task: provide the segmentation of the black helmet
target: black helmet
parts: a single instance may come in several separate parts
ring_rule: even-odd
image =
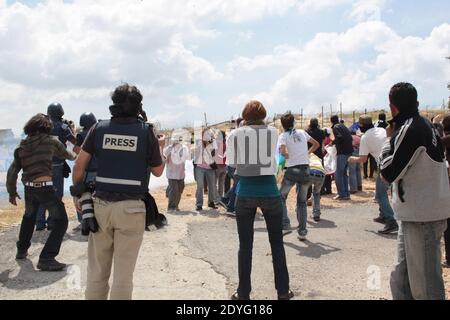
[[[62,105],[59,103],[53,103],[49,105],[47,111],[48,116],[55,118],[62,118],[64,114],[64,111]]]
[[[97,123],[97,120],[94,114],[90,112],[86,112],[80,116],[80,126],[86,129],[88,129],[90,128]]]

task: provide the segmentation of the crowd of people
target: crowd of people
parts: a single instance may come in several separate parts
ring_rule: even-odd
[[[124,83],[112,92],[111,120],[100,121],[91,113],[82,114],[77,135],[73,121],[63,121],[64,111],[60,104],[50,104],[46,114],[38,114],[30,119],[24,127],[25,138],[16,149],[13,162],[8,171],[7,188],[12,205],[18,205],[17,179],[20,170],[25,188],[25,211],[17,244],[17,260],[26,259],[34,230],[47,229],[51,232],[39,258],[38,269],[45,271],[62,271],[67,265],[56,260],[68,225],[67,213],[63,202],[64,180],[71,173],[66,161],[76,160],[73,170],[71,191],[80,224],[76,229],[89,236],[86,299],[132,299],[133,275],[149,212],[159,212],[148,188],[151,175],[159,177],[165,170],[168,181],[166,195],[168,199],[167,212],[177,214],[185,186],[186,162],[193,161],[196,185],[195,210],[204,213],[204,197],[206,192],[208,208],[215,210],[221,206],[236,219],[239,242],[238,260],[239,286],[231,298],[235,300],[250,300],[253,239],[253,224],[259,207],[266,222],[272,252],[276,291],[280,300],[291,300],[295,294],[291,291],[282,231],[293,230],[286,200],[295,185],[296,193],[296,211],[298,239],[304,242],[307,238],[308,199],[312,198],[312,219],[319,224],[321,220],[321,195],[332,194],[333,179],[337,190],[335,201],[350,201],[351,195],[363,191],[361,164],[367,164],[363,177],[372,177],[377,170],[375,199],[379,207],[379,215],[374,221],[385,225],[380,234],[398,233],[398,258],[390,280],[394,299],[445,299],[441,260],[441,241],[443,234],[446,246],[446,267],[450,266],[449,207],[450,116],[435,117],[432,122],[420,116],[417,91],[410,83],[400,83],[391,88],[389,97],[392,120],[388,122],[385,114],[380,114],[376,124],[370,116],[363,116],[349,128],[338,116],[331,116],[331,128],[320,128],[318,119],[312,119],[307,130],[298,129],[294,115],[287,111],[281,118],[282,132],[266,123],[267,111],[260,101],[249,101],[229,133],[206,127],[193,140],[175,132],[169,139],[157,133],[148,121],[142,105],[143,96],[136,87]],[[113,263],[114,273],[112,288],[108,283]],[[74,145],[73,151],[67,148],[67,141]],[[45,218],[46,209],[50,217]]]

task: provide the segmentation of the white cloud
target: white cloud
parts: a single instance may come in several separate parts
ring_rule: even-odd
[[[331,8],[350,3],[353,1],[351,0],[302,0],[298,5],[298,11],[302,14],[321,11],[322,10]]]
[[[279,109],[288,106],[302,107],[309,112],[314,113],[319,111],[322,105],[343,103],[346,110],[353,110],[365,107],[385,107],[389,88],[395,83],[401,81],[409,81],[416,85],[422,98],[427,101],[441,101],[442,96],[432,96],[438,92],[446,93],[445,85],[450,75],[450,65],[443,59],[450,51],[450,24],[445,24],[435,28],[427,38],[410,37],[402,38],[382,22],[371,21],[359,24],[343,33],[327,33],[317,34],[314,39],[301,46],[277,46],[271,55],[257,56],[253,58],[239,57],[230,63],[230,70],[246,70],[250,75],[259,74],[263,69],[275,67],[284,68],[285,72],[281,77],[273,80],[269,90],[237,95],[229,100],[229,104],[240,104],[244,98],[253,96],[261,99],[265,103]],[[443,90],[435,90],[441,86]]]
[[[381,14],[385,4],[387,0],[357,0],[353,5],[352,10],[350,14],[350,18],[354,19],[359,22],[363,21],[372,20],[381,20]]]

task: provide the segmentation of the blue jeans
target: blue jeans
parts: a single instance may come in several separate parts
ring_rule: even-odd
[[[56,164],[58,165],[52,164],[52,178],[53,186],[55,190],[57,198],[62,201],[64,194],[64,178],[63,174],[64,166],[63,164]],[[40,206],[37,212],[36,226],[40,228],[45,228],[48,222],[49,224],[51,219],[47,222],[46,215],[46,210],[44,206]]]
[[[238,295],[244,299],[248,299],[252,290],[251,285],[252,257],[254,234],[254,223],[257,207],[261,208],[267,227],[272,254],[272,258],[275,278],[275,287],[279,295],[283,295],[289,292],[289,277],[284,246],[282,228],[282,202],[280,197],[270,198],[244,198],[238,197],[236,205],[236,218],[239,237],[238,271],[239,275],[239,280]]]
[[[362,185],[362,183],[361,168],[359,163],[349,163],[348,166],[349,176],[349,180],[350,192],[352,193],[356,193]],[[355,150],[354,156],[358,156],[359,154],[359,150]]]
[[[350,198],[348,172],[347,174],[348,168],[348,160],[350,156],[348,155],[337,155],[337,163],[335,175],[336,185],[339,197],[344,198],[348,198],[349,196]]]
[[[208,188],[208,204],[215,203],[217,194],[216,187],[216,177],[215,170],[201,168],[197,166],[195,170],[195,178],[197,183],[196,198],[196,207],[203,207],[203,200],[204,180],[206,176]]]
[[[240,177],[235,174],[236,169],[231,167],[227,167],[227,173],[233,180],[233,184],[232,188],[228,191],[222,199],[223,202],[227,204],[227,211],[229,212],[233,212],[235,211],[237,187],[239,182],[239,178]]]
[[[445,291],[442,273],[441,258],[441,239],[443,234],[447,227],[447,220],[425,223],[405,222],[401,222],[398,235],[398,248],[397,259],[394,271],[392,272],[390,281],[392,294],[394,300],[445,300]]]
[[[321,190],[325,180],[325,175],[310,175],[310,184],[312,185],[313,205],[313,216],[316,217],[320,217],[321,215]]]
[[[305,236],[307,232],[306,229],[307,205],[307,193],[309,186],[310,181],[309,176],[309,166],[300,166],[288,168],[285,173],[282,181],[280,191],[282,199],[283,209],[283,227],[288,228],[290,225],[290,219],[289,219],[286,201],[292,188],[296,185],[299,191],[301,191],[297,193],[297,202],[296,206],[297,218],[300,226],[298,232]],[[302,227],[303,221],[304,223],[304,227]]]
[[[380,176],[379,174],[376,180],[376,198],[378,202],[379,206],[380,216],[381,217],[387,222],[391,222],[395,221],[394,214],[394,212],[390,204],[389,198],[388,196],[388,192],[390,185],[382,180]]]

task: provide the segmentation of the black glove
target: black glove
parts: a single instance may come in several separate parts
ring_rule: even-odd
[[[98,232],[99,228],[97,221],[94,217],[90,218],[82,219],[81,230],[83,236],[88,236],[90,232],[94,233]]]

